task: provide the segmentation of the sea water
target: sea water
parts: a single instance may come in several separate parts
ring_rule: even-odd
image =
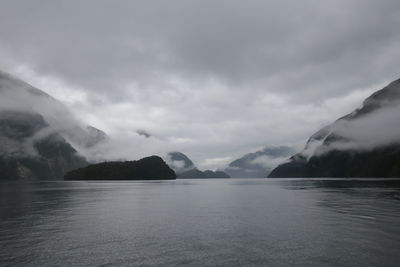
[[[0,266],[177,266],[181,265],[198,266],[400,266],[400,180],[373,180],[287,179],[224,179],[190,180],[173,181],[91,182],[13,182],[0,184]]]

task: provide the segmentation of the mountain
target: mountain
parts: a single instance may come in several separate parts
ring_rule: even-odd
[[[48,131],[48,125],[40,114],[14,111],[0,111],[0,180],[46,180],[61,179],[67,171],[87,165],[86,161],[83,157],[79,156],[77,152],[59,133]]]
[[[360,108],[334,122],[334,123],[323,128],[310,137],[303,151],[291,157],[289,161],[279,166],[272,171],[269,177],[386,177],[400,177],[400,78],[373,94],[365,100]]]
[[[41,179],[62,179],[65,172],[87,165],[87,160],[78,152],[89,149],[106,140],[108,136],[100,130],[82,123],[61,103],[46,93],[6,73],[0,71],[0,180]]]
[[[266,177],[271,171],[274,168],[295,153],[294,149],[286,146],[279,146],[275,147],[266,147],[259,151],[253,153],[249,153],[240,158],[233,161],[228,166],[224,171],[232,177],[237,178],[257,178]]]
[[[167,160],[168,164],[175,172],[180,173],[190,170],[195,169],[196,167],[191,159],[190,159],[184,154],[180,152],[169,152],[167,156]]]
[[[180,152],[169,152],[167,156],[167,162],[170,167],[176,172],[178,178],[188,178],[199,179],[204,178],[202,179],[213,178],[230,178],[229,175],[222,171],[210,171],[212,170],[201,171],[197,168],[191,159],[184,154]]]
[[[0,110],[13,111],[23,111],[28,114],[33,113],[40,114],[49,126],[55,131],[61,134],[66,140],[77,148],[89,148],[107,139],[107,135],[102,131],[98,129],[80,122],[70,111],[65,105],[51,96],[41,90],[36,88],[25,82],[7,73],[0,71]]]
[[[176,179],[176,173],[165,163],[163,159],[157,156],[151,156],[135,161],[118,161],[95,164],[82,168],[68,172],[65,176],[65,180],[171,180]]]

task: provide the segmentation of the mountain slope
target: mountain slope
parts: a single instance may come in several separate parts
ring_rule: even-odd
[[[259,178],[267,176],[271,171],[272,169],[295,153],[295,152],[292,148],[285,146],[279,146],[277,147],[266,147],[259,151],[253,153],[249,153],[238,159],[231,162],[227,168],[224,171],[232,177],[237,178]]]
[[[106,162],[95,164],[69,172],[65,176],[65,180],[171,180],[176,179],[176,175],[172,169],[164,162],[164,160],[157,156],[151,156],[135,161],[126,161]]]
[[[374,93],[364,101],[362,107],[336,121],[332,124],[325,127],[310,137],[303,151],[295,155],[287,162],[279,166],[272,171],[269,177],[400,177],[400,84],[400,80],[396,80],[384,88]]]
[[[0,180],[46,180],[61,179],[66,171],[85,166],[87,163],[85,159],[77,154],[77,151],[59,134],[48,130],[48,125],[40,114],[14,111],[0,111]]]
[[[0,71],[0,180],[39,179],[61,179],[67,171],[87,165],[87,160],[76,151],[90,148],[107,139],[105,133],[93,127],[80,123],[64,105],[46,93],[6,73]]]
[[[167,161],[168,163],[175,172],[177,172],[181,173],[196,168],[192,160],[190,159],[184,154],[180,152],[169,152],[167,156]]]
[[[100,130],[88,125],[82,123],[70,112],[66,106],[48,94],[13,76],[4,72],[0,71],[0,110],[23,111],[27,113],[36,113],[41,115],[49,126],[61,134],[69,142],[77,147],[89,148],[102,141],[107,139],[107,135]]]
[[[229,175],[222,171],[212,171],[210,170],[202,171],[197,168],[191,159],[184,154],[180,152],[169,152],[166,159],[168,165],[176,172],[178,178],[191,178],[195,179],[220,178],[230,178]]]

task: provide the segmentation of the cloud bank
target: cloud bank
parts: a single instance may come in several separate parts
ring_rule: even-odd
[[[136,159],[141,156],[179,150],[185,151],[200,168],[217,168],[234,158],[267,145],[283,145],[300,146],[309,135],[334,119],[353,110],[364,98],[390,81],[399,77],[400,53],[398,46],[400,39],[400,2],[395,0],[343,0],[324,2],[315,0],[245,1],[234,0],[226,1],[190,1],[182,0],[160,1],[43,1],[39,4],[31,1],[5,0],[0,11],[0,69],[10,72],[62,101],[80,120],[104,130],[116,141],[109,147],[104,147],[107,157]],[[139,129],[152,134],[150,138],[136,134]]]
[[[400,129],[399,125],[400,119],[400,100],[397,105],[392,107],[384,108],[374,112],[367,116],[351,121],[340,121],[332,126],[332,132],[336,135],[341,136],[340,140],[330,142],[327,147],[325,147],[321,150],[315,151],[320,154],[333,150],[346,150],[367,151],[379,147],[400,143]]]

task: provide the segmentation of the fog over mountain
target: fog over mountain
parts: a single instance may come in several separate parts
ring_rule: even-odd
[[[367,151],[375,148],[400,142],[400,129],[399,125],[400,119],[400,79],[394,81],[384,88],[374,93],[363,102],[362,106],[351,113],[341,118],[334,123],[323,128],[323,130],[311,137],[307,144],[304,154],[308,156],[315,154],[320,155],[335,150],[350,150]],[[315,143],[321,142],[325,145],[318,147]]]
[[[175,171],[175,172],[180,173],[188,171],[196,168],[196,167],[192,160],[185,155],[184,153],[180,152],[170,152],[165,156],[167,164]]]
[[[400,78],[373,94],[364,101],[361,107],[322,129],[310,137],[303,151],[295,155],[288,161],[279,166],[271,172],[270,177],[400,177]]]
[[[42,129],[42,136],[48,135],[52,133],[59,133],[69,142],[73,144],[76,148],[84,153],[94,147],[94,146],[107,138],[106,134],[102,131],[91,126],[87,125],[76,117],[71,112],[64,104],[54,98],[41,90],[7,73],[0,71],[0,111],[15,112],[30,114],[37,114],[43,118],[47,125],[45,129]]]
[[[61,179],[66,172],[87,165],[87,161],[70,145],[60,133],[53,131],[41,115],[37,113],[30,113],[19,111],[0,111],[0,180],[50,180]]]
[[[223,169],[231,162],[252,151],[257,151],[266,145],[283,145],[301,149],[305,140],[319,129],[352,110],[377,89],[399,77],[400,55],[400,2],[396,0],[345,0],[329,1],[303,0],[242,1],[238,0],[204,1],[171,0],[165,1],[90,0],[86,1],[35,1],[3,0],[0,9],[0,69],[30,84],[63,103],[69,112],[60,107],[56,113],[45,111],[53,108],[52,101],[33,96],[16,103],[0,100],[0,105],[6,107],[14,106],[23,109],[32,106],[42,111],[45,120],[53,127],[63,130],[66,140],[71,143],[88,145],[86,124],[108,133],[110,141],[90,149],[83,145],[80,152],[94,158],[135,160],[152,154],[165,154],[171,151],[185,151],[201,169]],[[76,124],[72,118],[78,118],[83,135],[68,134],[69,124]],[[359,120],[366,135],[376,130],[369,130],[368,121]],[[388,133],[381,133],[379,143],[394,138]],[[24,99],[14,92],[6,94],[8,98]],[[373,116],[386,118],[390,115],[383,111]],[[366,147],[361,140],[354,146]],[[356,134],[346,127],[349,136]],[[71,140],[76,136],[83,140]]]
[[[95,159],[96,146],[106,141],[107,137],[105,133],[80,121],[61,103],[49,95],[17,78],[0,71],[0,180],[10,180],[61,179],[67,171],[87,165],[88,161]]]
[[[267,176],[274,168],[286,160],[295,153],[295,149],[285,146],[277,146],[275,147],[265,147],[261,150],[257,151],[253,153],[249,153],[236,160],[232,161],[229,165],[225,170],[231,177],[238,178],[258,178]]]
[[[176,173],[178,178],[198,179],[200,178],[204,179],[211,178],[231,178],[228,174],[222,171],[218,170],[215,171],[211,170],[207,170],[203,171],[198,169],[191,159],[182,152],[170,152],[164,157],[167,163]]]

